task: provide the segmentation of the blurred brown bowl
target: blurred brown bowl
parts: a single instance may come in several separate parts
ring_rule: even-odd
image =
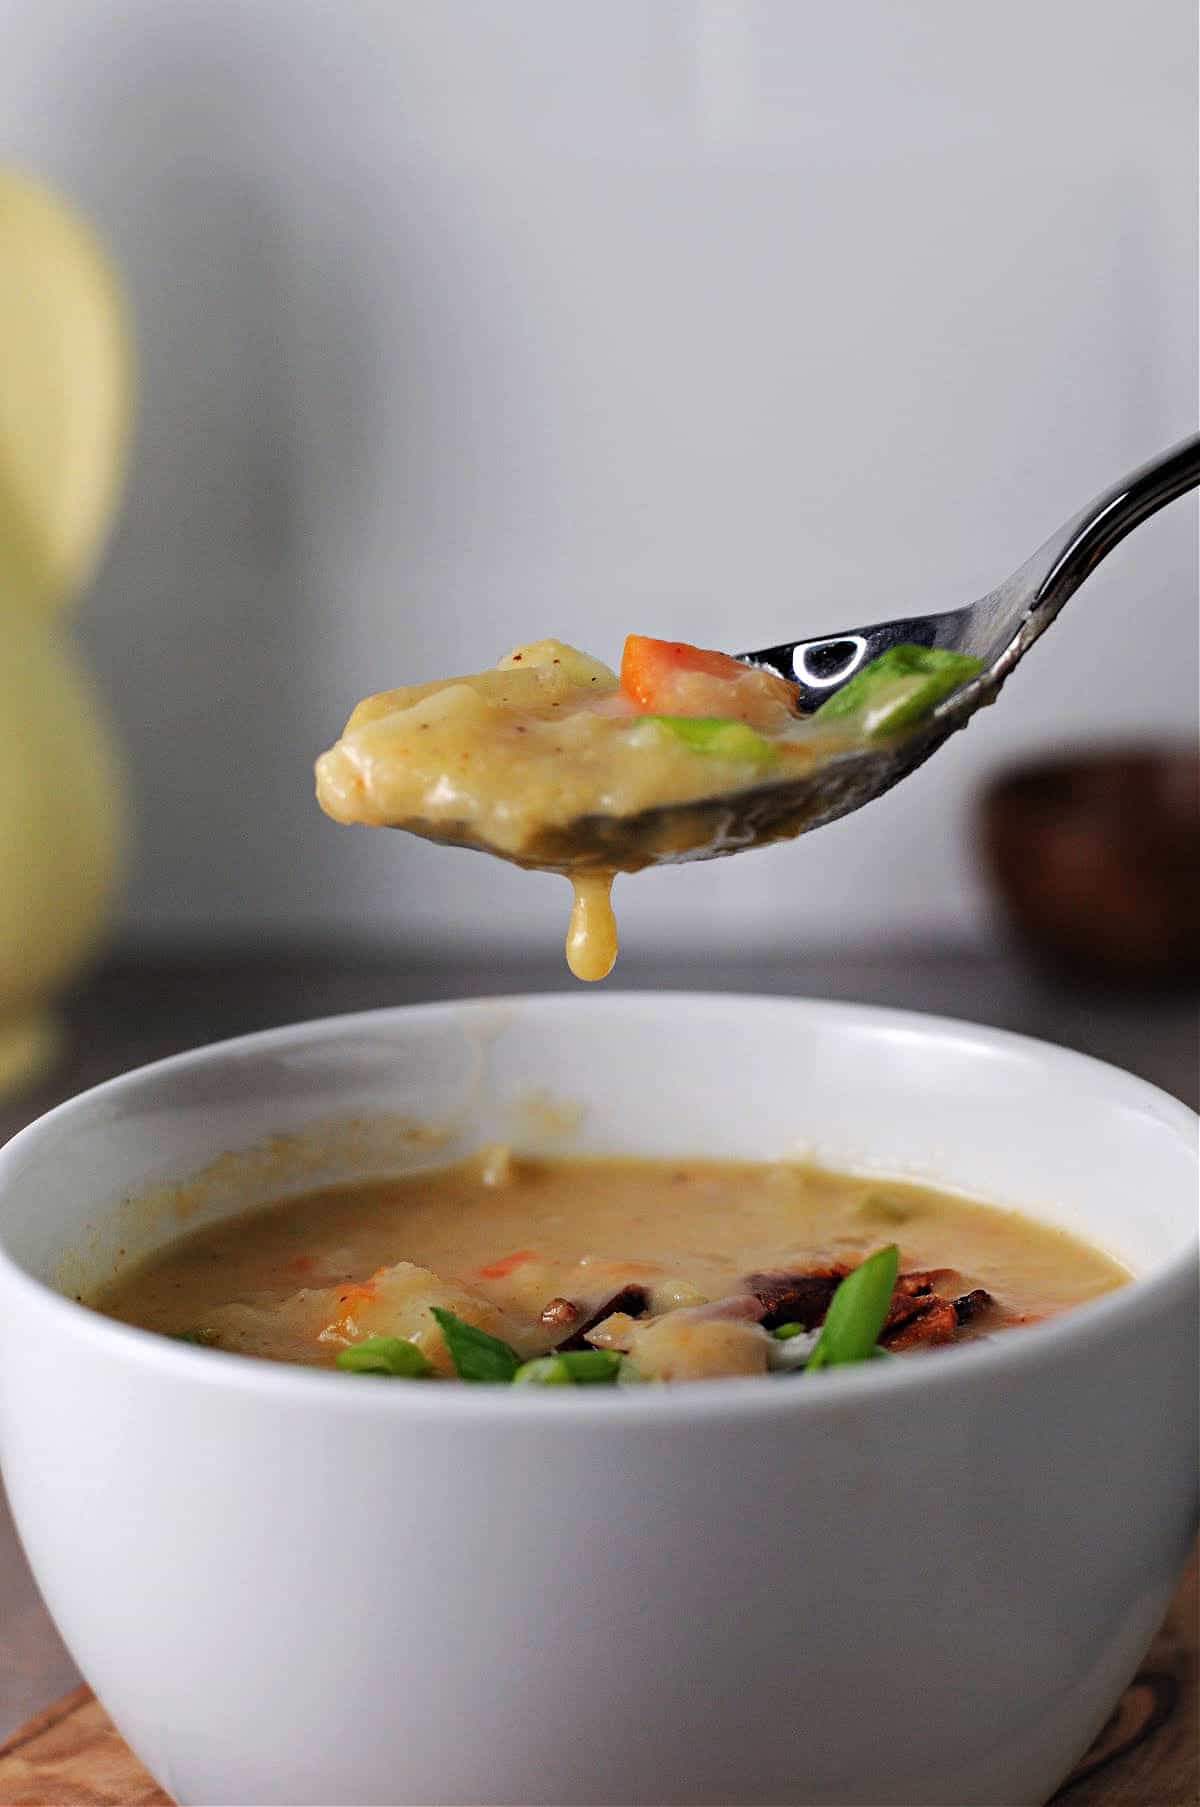
[[[1037,759],[1001,775],[988,786],[981,800],[981,842],[987,871],[1016,935],[1041,963],[1065,974],[1126,984],[1160,985],[1200,979],[1200,747],[1179,744],[1122,746]]]

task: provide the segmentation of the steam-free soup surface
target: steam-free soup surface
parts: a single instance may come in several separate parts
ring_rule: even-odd
[[[569,1345],[617,1350],[640,1379],[690,1379],[712,1374],[766,1372],[779,1346],[771,1333],[785,1321],[815,1332],[839,1278],[882,1244],[898,1243],[902,1269],[882,1343],[901,1353],[1034,1322],[1118,1287],[1129,1275],[1102,1251],[1026,1217],[908,1183],[849,1178],[799,1164],[520,1158],[501,1147],[454,1167],[315,1193],[252,1211],[182,1239],[113,1283],[93,1301],[100,1309],[139,1326],[281,1361],[332,1367],[341,1351],[379,1334],[411,1339],[441,1375],[454,1370],[432,1306],[503,1339],[525,1360]]]

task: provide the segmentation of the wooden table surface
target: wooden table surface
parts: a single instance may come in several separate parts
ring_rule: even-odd
[[[560,960],[442,962],[316,953],[265,956],[227,951],[183,956],[119,955],[96,970],[65,1003],[66,1040],[59,1067],[23,1096],[0,1103],[0,1142],[57,1101],[127,1068],[203,1042],[310,1017],[427,999],[569,988]],[[954,955],[901,949],[867,956],[808,955],[775,961],[736,955],[690,963],[623,955],[617,983],[624,988],[707,989],[840,998],[923,1009],[1044,1037],[1112,1061],[1151,1080],[1196,1107],[1200,1104],[1196,996],[1122,998],[1062,989],[1001,955]],[[40,1602],[0,1496],[0,1741],[81,1680]],[[1130,1794],[1110,1798],[1148,1803],[1152,1796]]]

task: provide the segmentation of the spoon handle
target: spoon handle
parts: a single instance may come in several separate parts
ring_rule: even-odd
[[[966,719],[985,693],[993,696],[1013,668],[1093,570],[1124,537],[1157,510],[1200,484],[1200,435],[1192,435],[1110,487],[1053,534],[1022,566],[994,590],[964,608],[879,623],[829,636],[793,642],[736,655],[749,662],[775,671],[796,686],[800,707],[806,712],[817,708],[863,666],[899,643],[958,650],[983,658],[988,670],[936,710],[939,719]]]
[[[1004,587],[1026,593],[1030,615],[1047,611],[1053,615],[1122,539],[1153,513],[1200,484],[1200,435],[1191,435],[1106,490],[1045,542]]]

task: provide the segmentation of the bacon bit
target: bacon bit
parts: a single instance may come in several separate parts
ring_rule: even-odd
[[[947,1300],[935,1290],[935,1282],[943,1277],[954,1278],[954,1270],[939,1270],[933,1274],[912,1274],[900,1277],[880,1340],[889,1349],[896,1350],[955,1341],[964,1326],[986,1316],[994,1322],[1011,1321],[1011,1317],[985,1289],[979,1288],[954,1300]]]
[[[916,1315],[898,1329],[890,1333],[885,1331],[880,1339],[892,1351],[910,1349],[920,1346],[942,1344],[952,1341],[957,1337],[959,1325],[954,1303],[931,1295],[929,1299],[921,1301]]]
[[[577,1321],[581,1314],[582,1308],[577,1304],[562,1297],[555,1297],[545,1306],[540,1314],[540,1321],[546,1328],[567,1330]]]
[[[637,1317],[645,1313],[648,1306],[648,1293],[642,1285],[631,1284],[623,1287],[590,1314],[568,1339],[559,1343],[556,1347],[560,1352],[586,1348],[588,1333],[609,1316],[621,1314]]]
[[[926,1275],[903,1275],[898,1278],[881,1335],[881,1341],[891,1332],[900,1330],[929,1308],[936,1298]]]
[[[978,1288],[954,1300],[957,1323],[961,1325],[971,1322],[988,1313],[996,1306],[996,1302],[991,1294],[984,1289]]]
[[[935,1274],[926,1270],[899,1274],[894,1295],[908,1298],[928,1295],[935,1290]]]
[[[1004,1304],[984,1289],[978,1288],[955,1299],[954,1305],[958,1322],[968,1339],[979,1333],[980,1329],[991,1330],[1023,1323],[1027,1324],[1041,1321],[1047,1314],[1042,1312],[1020,1312]]]
[[[745,1287],[763,1308],[762,1322],[765,1328],[773,1329],[784,1323],[797,1322],[807,1329],[815,1328],[823,1322],[836,1287],[850,1270],[843,1263],[806,1272],[783,1271],[751,1274],[745,1277]]]
[[[508,1277],[520,1267],[537,1258],[535,1250],[523,1249],[514,1252],[479,1270],[479,1277],[489,1279],[502,1279]]]
[[[1015,1315],[1002,1307],[986,1289],[978,1288],[956,1299],[945,1298],[936,1287],[962,1281],[954,1269],[925,1270],[899,1274],[879,1342],[895,1351],[956,1340],[964,1328],[983,1319],[994,1325],[1018,1321]],[[764,1328],[773,1329],[786,1322],[797,1322],[808,1331],[822,1325],[838,1283],[851,1268],[841,1265],[800,1272],[757,1273],[746,1276],[745,1285],[762,1308]]]

